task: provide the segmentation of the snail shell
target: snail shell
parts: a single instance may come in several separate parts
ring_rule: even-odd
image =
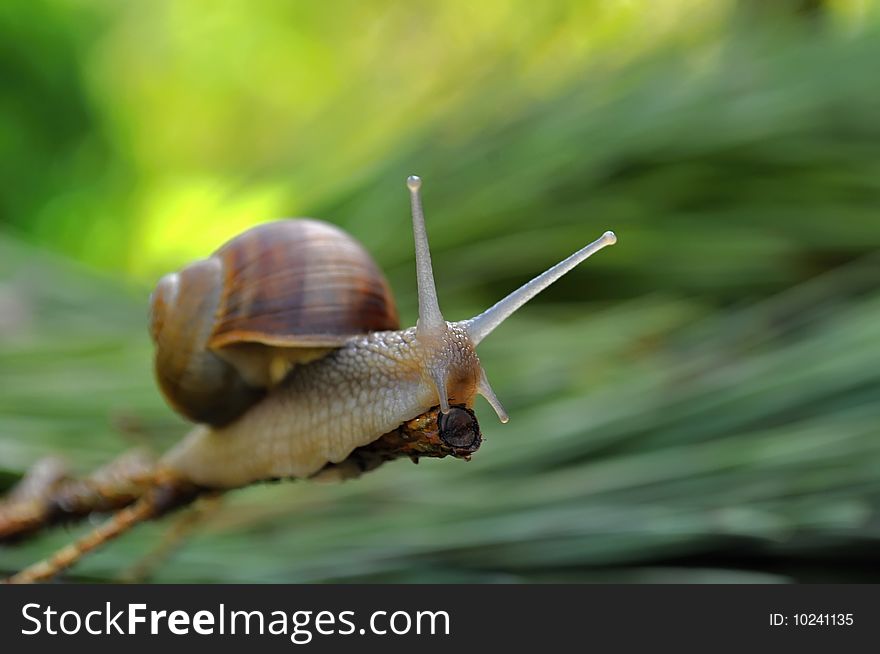
[[[268,389],[280,382],[294,365],[311,361],[342,345],[350,337],[368,332],[399,329],[398,315],[388,282],[372,258],[354,238],[330,224],[310,219],[288,219],[260,225],[240,234],[211,255],[161,279],[150,300],[150,333],[156,346],[155,369],[160,388],[174,409],[192,421],[219,426],[233,421],[264,396]]]

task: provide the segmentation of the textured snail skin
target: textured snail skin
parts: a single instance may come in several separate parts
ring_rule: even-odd
[[[449,377],[447,387],[451,402],[472,408],[480,372],[479,360],[463,328],[455,323],[448,323],[447,334],[439,350],[433,342],[429,358],[414,328],[398,331],[377,332],[349,339],[344,346],[313,362],[296,367],[284,382],[237,420],[222,427],[198,426],[163,458],[162,464],[176,475],[198,485],[216,488],[233,488],[264,479],[309,477],[331,463],[342,462],[357,448],[372,442],[414,417],[437,405],[437,390],[425,370],[425,360],[442,356],[448,363]]]

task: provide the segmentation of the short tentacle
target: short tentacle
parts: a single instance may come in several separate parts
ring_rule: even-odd
[[[509,422],[509,416],[489,383],[485,370],[481,368],[481,376],[477,386],[477,392],[487,400],[499,418],[500,422],[505,423]]]

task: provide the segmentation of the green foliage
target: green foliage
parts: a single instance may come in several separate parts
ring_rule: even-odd
[[[621,239],[546,293],[481,345],[481,358],[513,419],[504,427],[480,404],[486,443],[469,464],[450,461],[396,462],[351,483],[334,486],[296,482],[239,491],[155,576],[160,581],[691,581],[876,580],[877,512],[880,505],[880,293],[880,219],[880,87],[875,83],[880,40],[875,18],[838,25],[847,12],[805,21],[734,14],[696,2],[651,3],[667,11],[637,12],[610,3],[482,4],[463,21],[455,4],[388,6],[381,22],[355,2],[337,19],[309,4],[224,2],[204,17],[198,3],[97,3],[88,11],[46,0],[23,13],[0,9],[5,86],[0,109],[4,180],[12,190],[0,202],[0,263],[0,483],[10,484],[41,455],[62,454],[85,472],[141,441],[161,451],[187,428],[166,408],[152,382],[145,316],[149,284],[159,272],[206,253],[246,225],[285,214],[309,214],[339,223],[363,242],[390,276],[406,323],[417,313],[405,175],[421,173],[441,303],[450,320],[473,314],[607,228]],[[75,569],[79,578],[110,580],[159,542],[167,521],[135,531]],[[0,568],[14,570],[69,540],[81,527],[0,551]],[[44,245],[76,256],[90,268],[45,253]]]

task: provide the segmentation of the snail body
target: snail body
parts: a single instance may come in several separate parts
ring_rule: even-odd
[[[378,332],[353,338],[324,357],[297,368],[264,400],[256,404],[243,418],[222,427],[199,427],[166,456],[166,464],[193,482],[208,487],[236,487],[265,478],[305,478],[317,473],[328,463],[340,463],[356,448],[367,444],[438,403],[436,390],[431,382],[425,379],[419,365],[424,355],[413,327],[407,330]],[[471,407],[477,380],[469,377],[476,354],[472,348],[464,351],[471,360],[461,367],[461,378],[449,387],[450,402]]]
[[[328,224],[308,219],[278,221],[249,230],[230,241],[213,255],[161,280],[151,300],[151,334],[156,345],[155,365],[158,383],[172,407],[199,425],[163,458],[164,466],[182,479],[209,488],[232,488],[263,479],[312,476],[435,406],[446,416],[458,406],[472,409],[477,395],[484,395],[504,423],[508,417],[490,386],[475,349],[479,342],[518,308],[597,250],[616,241],[611,231],[531,281],[488,310],[470,320],[447,322],[439,310],[421,204],[419,178],[407,179],[411,195],[419,293],[419,318],[415,327],[400,330],[394,300],[378,266],[351,236]]]

